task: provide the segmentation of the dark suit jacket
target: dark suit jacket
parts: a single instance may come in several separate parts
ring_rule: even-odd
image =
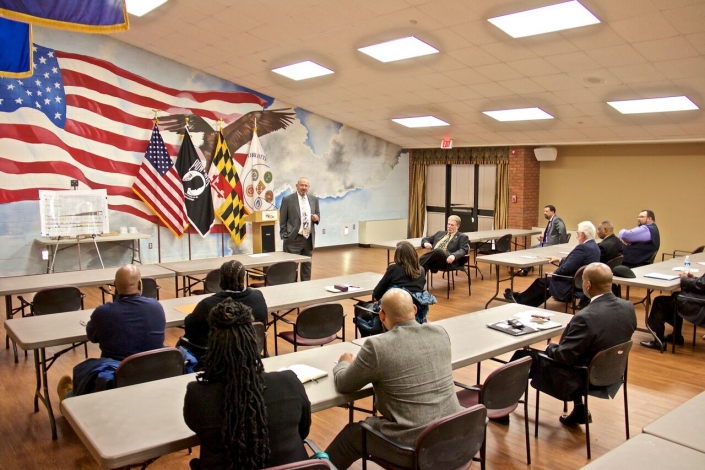
[[[572,366],[587,366],[595,355],[605,349],[630,340],[637,326],[634,306],[628,301],[618,298],[611,292],[600,296],[572,318],[562,335],[558,344],[550,344],[546,350],[546,355],[561,364]],[[565,369],[540,357],[533,370],[532,386],[541,391],[562,400],[572,400],[578,396],[585,386],[581,374],[571,369]]]
[[[679,315],[689,322],[699,326],[705,326],[705,275],[698,278],[681,278],[681,293],[677,296],[678,310]]]
[[[613,234],[610,234],[598,244],[600,252],[600,262],[605,263],[621,255],[623,251],[623,244],[620,239]]]
[[[280,219],[279,223],[280,229],[280,236],[282,240],[287,239],[290,235],[298,233],[301,223],[300,210],[298,198],[298,193],[294,192],[283,199],[280,209]],[[306,194],[308,199],[312,214],[316,214],[319,218],[319,221],[311,223],[311,231],[312,245],[315,246],[315,227],[320,221],[320,211],[318,198],[310,194]]]
[[[469,241],[468,236],[461,232],[456,232],[456,234],[448,244],[445,251],[450,255],[454,255],[457,263],[468,253],[469,245]],[[432,236],[423,238],[421,244],[422,248],[427,242],[434,246],[446,235],[447,231],[439,231]]]
[[[600,257],[600,251],[594,240],[588,240],[584,243],[576,246],[567,257],[562,260],[558,268],[554,273],[559,275],[573,277],[580,267],[599,261]],[[551,296],[558,300],[566,299],[570,295],[571,289],[572,279],[568,279],[555,277],[550,277],[549,289]]]

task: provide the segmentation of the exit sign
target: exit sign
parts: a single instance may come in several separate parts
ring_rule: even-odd
[[[443,139],[441,142],[441,149],[451,149],[452,147],[452,139]]]

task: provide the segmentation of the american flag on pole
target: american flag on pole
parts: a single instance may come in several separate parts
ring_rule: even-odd
[[[209,176],[211,183],[215,212],[238,246],[246,236],[246,222],[244,218],[246,214],[242,198],[242,185],[234,162],[226,141],[221,130],[218,135],[212,162],[209,171]]]
[[[181,180],[155,123],[153,128],[152,135],[145,154],[143,162],[138,173],[132,189],[144,202],[175,235],[180,238],[188,226],[188,218],[184,202],[184,192]]]
[[[35,44],[33,56],[35,64],[34,76],[21,79],[0,78],[0,204],[38,199],[38,190],[70,189],[70,179],[79,179],[81,189],[107,189],[109,209],[131,214],[157,224],[157,218],[131,189],[141,165],[153,125],[153,108],[165,114],[176,113],[196,114],[214,125],[221,118],[260,110],[268,102],[253,93],[245,91],[188,91],[165,87],[103,60],[88,56],[49,49]],[[163,136],[169,155],[177,155],[181,136],[174,132],[165,132]]]

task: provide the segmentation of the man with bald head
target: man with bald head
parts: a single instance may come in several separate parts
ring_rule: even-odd
[[[590,304],[573,317],[566,327],[558,344],[552,343],[547,346],[544,354],[560,364],[575,366],[587,366],[595,355],[601,351],[630,340],[636,328],[636,317],[633,305],[629,302],[615,296],[611,291],[612,281],[612,271],[605,263],[593,262],[585,268],[583,276],[583,292],[591,299]],[[560,422],[565,425],[585,424],[581,393],[586,389],[582,371],[560,367],[549,361],[536,350],[525,350],[516,352],[513,359],[530,355],[534,360],[530,373],[532,386],[542,392],[564,401],[574,401],[574,408],[571,414],[560,416]],[[599,392],[605,397],[615,395],[620,383]]]
[[[283,242],[283,251],[304,256],[312,256],[316,238],[315,227],[320,221],[320,210],[318,198],[309,194],[309,180],[302,176],[296,183],[296,193],[284,197],[281,204],[279,225],[280,229],[280,237]],[[311,262],[301,263],[300,276],[301,281],[308,281],[311,277]]]
[[[119,362],[131,355],[164,347],[165,331],[165,313],[160,303],[154,299],[142,297],[142,283],[140,271],[135,265],[129,264],[117,269],[114,282],[116,290],[115,301],[99,306],[94,310],[86,327],[87,337],[91,342],[98,343],[101,350],[101,357],[88,359],[74,367],[73,377],[65,376],[60,379],[57,389],[57,393],[62,401],[65,397],[85,394],[104,389],[108,385],[97,376],[115,370]]]
[[[602,221],[597,228],[597,236],[602,240],[598,245],[600,252],[600,262],[605,263],[621,255],[623,251],[623,243],[614,234],[613,224],[609,221]]]
[[[371,383],[374,389],[376,406],[381,416],[370,416],[365,422],[391,439],[411,447],[426,425],[435,420],[461,410],[455,393],[451,365],[451,346],[447,332],[441,327],[426,323],[420,326],[415,320],[416,308],[409,293],[402,289],[392,288],[385,293],[381,301],[380,319],[388,331],[380,335],[368,337],[356,357],[348,353],[342,355],[333,371],[335,388],[340,393],[352,393]],[[332,463],[340,470],[349,468],[360,457],[362,452],[361,441],[362,432],[359,423],[349,423],[336,437],[326,450]],[[405,467],[411,467],[409,456],[392,453],[373,444],[368,444],[368,450],[389,461]]]
[[[141,274],[136,265],[128,264],[118,269],[114,281],[117,294],[115,301],[97,307],[92,314],[90,320],[86,326],[87,337],[91,342],[98,343],[101,350],[101,357],[114,359],[120,361],[133,354],[163,347],[165,336],[165,313],[160,303],[154,299],[141,296],[142,288]]]

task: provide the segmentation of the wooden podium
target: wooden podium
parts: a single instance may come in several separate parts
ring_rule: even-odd
[[[275,234],[276,224],[279,219],[279,210],[270,210],[266,211],[257,211],[245,217],[245,221],[252,223],[253,253],[266,253],[275,251]]]

